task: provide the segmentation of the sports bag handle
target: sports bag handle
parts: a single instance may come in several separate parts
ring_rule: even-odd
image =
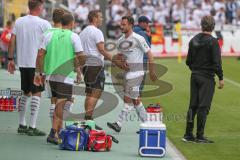
[[[94,146],[96,145],[96,141],[94,139],[94,141],[91,145],[91,151],[94,151]]]
[[[83,129],[86,129],[84,130],[89,129],[91,132],[92,128],[89,126],[87,125],[82,125]]]
[[[120,142],[115,138],[115,137],[111,135],[106,135],[109,136],[113,139],[111,140],[117,144]]]

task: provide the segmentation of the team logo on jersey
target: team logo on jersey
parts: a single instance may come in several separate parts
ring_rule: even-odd
[[[125,40],[119,43],[119,49],[125,51],[129,51],[130,47],[131,49],[133,45],[133,43],[134,42]]]
[[[148,48],[148,45],[144,43],[144,47],[147,48]]]

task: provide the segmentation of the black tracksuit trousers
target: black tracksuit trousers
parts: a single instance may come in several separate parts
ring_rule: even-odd
[[[205,76],[198,74],[196,74],[192,73],[191,77],[191,81],[190,102],[189,109],[187,113],[186,135],[192,134],[194,126],[194,119],[197,114],[197,138],[203,137],[204,133],[205,124],[207,119],[207,116],[210,110],[212,99],[214,94],[215,86],[215,82],[214,78],[209,78]]]

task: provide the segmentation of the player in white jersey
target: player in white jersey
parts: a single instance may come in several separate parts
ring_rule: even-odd
[[[17,52],[17,60],[20,71],[21,77],[21,88],[25,94],[21,98],[20,102],[19,111],[19,124],[18,133],[23,134],[27,134],[30,136],[43,136],[46,134],[36,128],[36,123],[39,109],[40,105],[40,101],[41,93],[44,89],[43,87],[38,87],[33,84],[34,77],[35,73],[36,60],[39,46],[41,39],[41,35],[51,27],[50,23],[48,21],[44,20],[39,17],[43,10],[43,4],[44,4],[43,0],[28,0],[28,6],[30,11],[29,15],[24,16],[17,19],[13,31],[10,42],[9,51],[9,56],[8,58],[9,62],[8,66],[8,70],[12,75],[15,70],[15,64],[13,58],[15,47]],[[27,108],[27,101],[31,96],[31,111],[29,128],[27,128],[25,117],[26,112]]]
[[[88,18],[90,24],[80,33],[80,36],[84,52],[85,55],[86,53],[86,63],[83,69],[84,79],[84,80],[86,87],[85,91],[87,95],[86,94],[85,105],[85,120],[92,120],[93,118],[93,113],[99,98],[101,97],[102,92],[104,89],[105,76],[104,73],[104,58],[111,61],[121,68],[126,69],[127,69],[127,66],[119,61],[118,61],[109,53],[105,50],[104,45],[104,37],[102,32],[99,28],[102,24],[102,13],[98,10],[94,10],[89,13]],[[100,129],[102,128],[96,125],[96,129]]]
[[[146,53],[148,56],[149,73],[151,81],[156,81],[157,77],[154,69],[153,58],[152,54],[148,45],[145,39],[141,36],[133,32],[134,19],[130,16],[126,16],[122,18],[121,25],[121,29],[124,34],[118,41],[118,49],[119,53],[123,55],[129,67],[129,71],[126,72],[124,82],[124,104],[125,106],[119,114],[117,122],[111,123],[107,123],[108,127],[116,131],[116,132],[120,132],[123,123],[125,119],[132,109],[135,108],[137,114],[142,122],[146,122],[146,111],[141,101],[140,93],[139,88],[143,80],[144,75],[143,62],[143,57]]]

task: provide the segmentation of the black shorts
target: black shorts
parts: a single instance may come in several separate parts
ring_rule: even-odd
[[[34,85],[33,81],[34,81],[35,72],[35,68],[18,68],[20,69],[21,81],[21,90],[26,94],[27,94],[31,92],[33,94],[44,91],[44,86],[38,86]]]
[[[86,87],[85,92],[87,93],[91,93],[93,89],[94,90],[98,90],[103,91],[104,89],[105,77],[104,68],[101,66],[85,66],[83,69],[84,80]]]
[[[51,87],[52,97],[55,97],[59,99],[66,99],[71,100],[72,98],[73,89],[73,85],[59,82],[51,81],[49,81],[50,89]]]

